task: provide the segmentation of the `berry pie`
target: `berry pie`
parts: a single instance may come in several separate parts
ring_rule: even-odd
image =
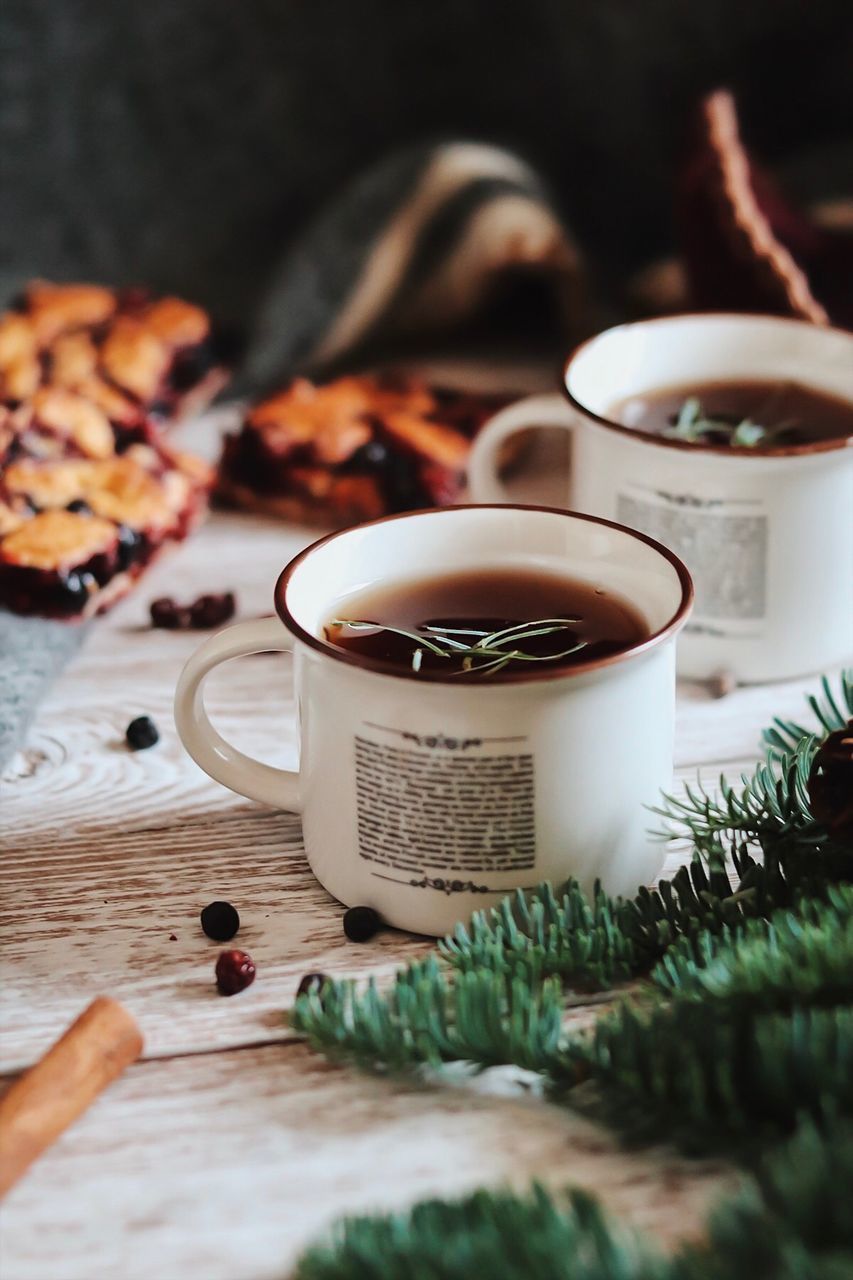
[[[340,527],[399,511],[454,503],[464,487],[470,442],[477,430],[505,400],[493,397],[435,390],[416,380],[395,381],[367,376],[349,376],[321,385],[299,378],[275,395],[251,409],[240,431],[226,438],[216,491],[228,503],[297,521]]]
[[[153,428],[147,427],[149,440],[126,442],[99,408],[76,394],[52,387],[42,388],[15,408],[0,407],[0,604],[14,612],[69,619],[87,617],[108,607],[125,593],[166,544],[184,538],[203,515],[211,477],[207,465],[162,443]]]
[[[117,430],[138,435],[149,416],[168,422],[207,403],[226,381],[222,339],[213,330],[205,310],[173,297],[154,299],[142,290],[115,290],[100,286],[36,281],[27,286],[18,304],[0,317],[0,400],[14,406],[45,388],[73,392],[100,408]]]

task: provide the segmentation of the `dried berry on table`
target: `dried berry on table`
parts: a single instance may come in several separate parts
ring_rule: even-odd
[[[380,917],[374,909],[366,906],[356,906],[346,911],[343,918],[343,929],[348,939],[355,942],[362,942],[367,941],[377,933],[381,925]]]
[[[198,629],[209,629],[221,625],[232,618],[235,612],[236,602],[233,591],[217,594],[206,594],[199,597],[189,608],[191,627]]]
[[[230,950],[220,953],[216,963],[215,972],[217,989],[221,995],[228,996],[238,993],[252,984],[256,975],[256,969],[252,958],[245,952],[238,950]]]
[[[330,980],[327,974],[319,972],[311,972],[304,975],[301,979],[297,988],[296,994],[296,998],[314,993],[320,995],[324,986]]]
[[[126,730],[126,741],[130,750],[134,751],[145,750],[155,745],[159,740],[159,731],[151,718],[147,716],[140,716],[130,722]]]
[[[171,597],[160,597],[151,602],[149,609],[152,627],[160,629],[181,630],[192,629],[210,629],[222,625],[233,617],[236,607],[236,597],[232,591],[221,593],[207,593],[200,596],[188,605],[180,605]]]
[[[213,901],[200,912],[200,920],[203,931],[211,939],[221,942],[228,941],[234,937],[240,928],[240,917],[235,907],[227,901]]]
[[[151,602],[149,609],[152,627],[160,629],[188,629],[190,625],[189,609],[181,607],[170,597],[160,597]]]

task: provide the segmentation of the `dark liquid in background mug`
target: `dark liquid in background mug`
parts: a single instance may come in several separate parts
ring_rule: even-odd
[[[758,441],[758,447],[778,447],[841,438],[853,433],[853,403],[793,381],[731,380],[670,386],[627,397],[610,408],[610,415],[619,423],[667,437],[676,437],[675,426],[685,402],[694,398],[700,403],[703,416],[709,419],[718,419],[734,427],[745,419],[769,431],[767,441]],[[702,440],[710,444],[731,444],[731,433],[724,431],[704,433]]]
[[[500,680],[502,676],[554,672],[626,650],[649,637],[650,628],[636,607],[618,594],[570,577],[539,571],[495,569],[433,576],[369,590],[347,599],[328,620],[324,630],[327,641],[354,654],[412,671],[458,675],[459,681]],[[464,646],[475,646],[481,637],[467,632],[486,633],[486,637],[521,624],[531,624],[508,636],[494,638],[486,655],[471,655],[440,641],[443,635]],[[534,635],[537,621],[552,620],[547,634]],[[516,650],[526,655],[501,664],[501,656]],[[374,622],[374,628],[353,628],[340,622]],[[437,643],[446,656],[432,652],[428,642]],[[388,627],[408,632],[404,637]]]

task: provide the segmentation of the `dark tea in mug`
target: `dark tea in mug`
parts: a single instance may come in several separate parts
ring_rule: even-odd
[[[347,599],[327,621],[324,633],[329,643],[383,665],[474,680],[559,671],[626,650],[649,637],[649,626],[636,608],[618,594],[585,581],[548,572],[517,569],[482,569],[417,579],[368,590]]]

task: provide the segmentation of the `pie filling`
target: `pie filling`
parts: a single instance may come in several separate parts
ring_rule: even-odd
[[[299,497],[321,501],[327,498],[334,502],[337,490],[357,500],[359,493],[370,508],[378,504],[381,509],[376,514],[397,512],[418,507],[453,503],[464,485],[464,472],[456,472],[396,450],[377,437],[359,448],[346,460],[336,465],[318,464],[309,448],[300,448],[284,458],[267,449],[263,439],[254,428],[244,427],[241,432],[226,441],[222,467],[227,478],[264,497]]]
[[[253,409],[240,431],[226,438],[220,472],[226,485],[238,486],[264,499],[296,499],[351,518],[366,518],[428,506],[452,504],[462,494],[470,441],[483,422],[504,402],[497,398],[429,390],[419,383],[388,384],[369,378],[345,378],[318,388],[299,379],[292,387]]]
[[[113,539],[109,546],[77,562],[70,557],[57,566],[45,567],[15,563],[4,557],[3,545],[0,541],[0,603],[13,612],[67,620],[82,615],[96,597],[118,577],[124,575],[128,585],[141,574],[167,542],[183,540],[199,517],[204,505],[196,492],[183,510],[176,514],[173,524],[167,528],[136,529],[124,524],[116,525]],[[85,505],[78,501],[69,505],[74,513],[86,519]]]
[[[112,291],[101,286],[31,284],[16,309],[0,317],[0,604],[16,612],[68,619],[90,614],[117,599],[167,542],[184,538],[203,512],[212,476],[207,465],[164,444],[156,417],[170,419],[211,374],[222,370],[223,350],[204,310],[175,298],[152,299],[140,291]]]

